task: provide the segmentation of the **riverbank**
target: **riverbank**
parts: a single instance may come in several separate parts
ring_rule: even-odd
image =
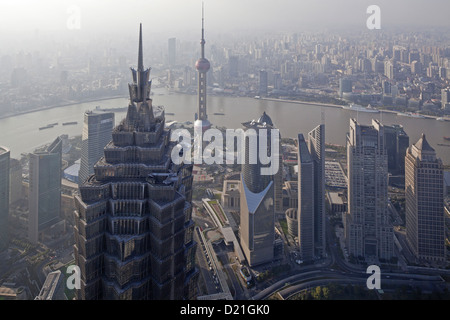
[[[271,101],[280,102],[291,103],[300,104],[313,105],[330,107],[339,108],[343,108],[343,105],[327,104],[328,103],[314,102],[305,101],[295,100],[289,100],[285,99],[271,98],[262,97],[260,98],[255,98],[255,99]]]
[[[122,95],[114,95],[116,96],[112,96],[97,98],[85,99],[77,101],[74,100],[49,106],[42,107],[15,113],[4,115],[0,115],[0,119],[3,119],[17,116],[36,112],[57,108],[73,105],[78,104],[94,102],[121,98],[126,98],[126,96]]]
[[[310,105],[323,106],[344,109],[344,105],[329,104],[325,103],[296,100],[279,99],[275,98],[268,98],[263,97],[259,98],[255,98],[255,99],[287,103],[292,103],[306,105]],[[383,109],[377,109],[379,112],[395,114],[400,116],[404,116],[412,118],[434,119],[435,120],[439,118],[442,118],[442,116],[434,116],[430,115],[420,114],[420,117],[416,117],[399,111]],[[447,119],[444,121],[449,121],[450,119],[445,118]]]

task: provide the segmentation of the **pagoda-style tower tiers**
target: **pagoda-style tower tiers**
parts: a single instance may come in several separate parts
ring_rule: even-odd
[[[115,300],[170,300],[195,299],[198,274],[195,264],[196,243],[193,239],[194,223],[191,218],[192,210],[192,164],[174,164],[171,159],[171,152],[175,142],[170,142],[170,128],[165,127],[164,111],[154,113],[150,96],[151,81],[149,81],[150,69],[143,68],[142,29],[141,25],[139,36],[138,68],[132,70],[133,83],[129,84],[130,98],[127,115],[112,132],[112,140],[104,149],[104,156],[94,165],[94,173],[79,187],[80,195],[75,197],[75,223],[74,230],[75,238],[74,253],[76,265],[80,267],[81,275],[81,289],[77,291],[78,299],[94,300],[98,299]]]

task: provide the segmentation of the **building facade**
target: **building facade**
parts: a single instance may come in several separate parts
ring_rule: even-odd
[[[267,140],[263,150],[267,150],[267,154],[271,154],[271,129],[273,129],[273,122],[265,112],[259,119],[243,123],[245,132],[245,158],[242,166],[240,190],[240,241],[242,249],[249,265],[253,266],[269,262],[274,259],[274,249],[275,233],[274,229],[275,211],[274,201],[275,191],[274,175],[261,174],[262,167],[267,169],[268,165],[263,165],[257,157],[261,146],[261,141],[260,137],[263,129],[267,134]]]
[[[388,158],[388,172],[395,175],[404,175],[405,171],[405,160],[406,150],[409,146],[409,137],[406,133],[401,125],[394,125],[390,126],[384,126],[385,132],[385,145],[387,150]]]
[[[325,124],[320,124],[308,133],[308,149],[314,164],[314,227],[315,254],[319,257],[324,255],[326,249],[325,240],[326,239],[325,234]]]
[[[30,154],[29,169],[29,194],[28,199],[29,207],[28,234],[29,240],[34,243],[38,242],[41,231],[45,230],[59,221],[61,209],[61,176],[62,154],[62,139],[58,136],[44,151],[35,152]]]
[[[308,149],[307,143],[304,138],[303,134],[298,134],[298,208],[297,212],[298,232],[298,241],[301,259],[305,261],[313,261],[315,254],[315,216],[314,167],[314,161]]]
[[[428,262],[441,264],[446,262],[444,197],[443,182],[443,165],[441,159],[437,158],[435,150],[430,145],[423,133],[421,137],[414,145],[409,147],[405,158],[406,168],[405,180],[406,216],[406,238],[409,245],[416,258],[422,262]]]
[[[84,115],[84,123],[82,135],[82,143],[80,167],[78,178],[80,184],[84,182],[88,177],[94,173],[94,165],[103,155],[104,147],[112,140],[112,132],[114,125],[114,112],[107,112],[96,110],[91,111],[86,111]]]
[[[81,289],[77,291],[78,299],[94,300],[98,299],[113,300],[171,300],[194,299],[196,295],[196,285],[198,274],[195,264],[196,243],[193,239],[194,225],[192,218],[192,165],[174,164],[171,159],[171,153],[174,143],[170,142],[170,128],[165,127],[164,110],[154,110],[150,97],[151,81],[149,81],[150,69],[143,68],[142,31],[141,25],[139,39],[138,70],[131,69],[133,81],[129,86],[130,100],[126,117],[112,131],[112,140],[104,149],[104,156],[94,165],[94,173],[80,187],[80,195],[75,196],[75,241],[74,250],[75,262],[81,269]]]
[[[345,217],[345,231],[348,254],[356,258],[362,258],[368,261],[389,260],[394,256],[393,247],[393,228],[388,215],[388,172],[387,153],[384,144],[384,126],[377,120],[372,120],[372,125],[359,125],[355,119],[350,119],[350,131],[347,137],[348,197],[348,211]]]
[[[22,167],[20,161],[16,159],[11,159],[10,164],[10,196],[9,194],[10,201],[10,205],[15,203],[21,199],[23,198],[22,183]]]
[[[10,175],[10,151],[8,148],[0,146],[0,252],[7,248],[9,239],[8,234],[9,205]]]

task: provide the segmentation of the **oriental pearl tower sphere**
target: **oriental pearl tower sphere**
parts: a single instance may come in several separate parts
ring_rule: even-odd
[[[200,42],[201,46],[201,58],[197,60],[195,66],[198,72],[198,110],[197,117],[194,123],[194,128],[201,128],[201,133],[208,129],[212,127],[207,117],[206,108],[206,99],[207,97],[206,90],[207,92],[206,74],[210,68],[210,63],[205,57],[205,50],[204,27],[204,22],[203,7],[202,10],[202,37]]]

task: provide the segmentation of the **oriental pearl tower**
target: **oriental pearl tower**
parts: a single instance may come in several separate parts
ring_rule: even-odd
[[[201,129],[197,132],[203,132],[208,129],[211,128],[211,124],[207,118],[206,107],[207,89],[206,74],[210,68],[210,63],[205,57],[205,50],[204,27],[204,19],[203,4],[202,7],[202,37],[200,42],[201,46],[201,58],[197,60],[195,66],[198,72],[198,112],[194,124],[194,128]]]

